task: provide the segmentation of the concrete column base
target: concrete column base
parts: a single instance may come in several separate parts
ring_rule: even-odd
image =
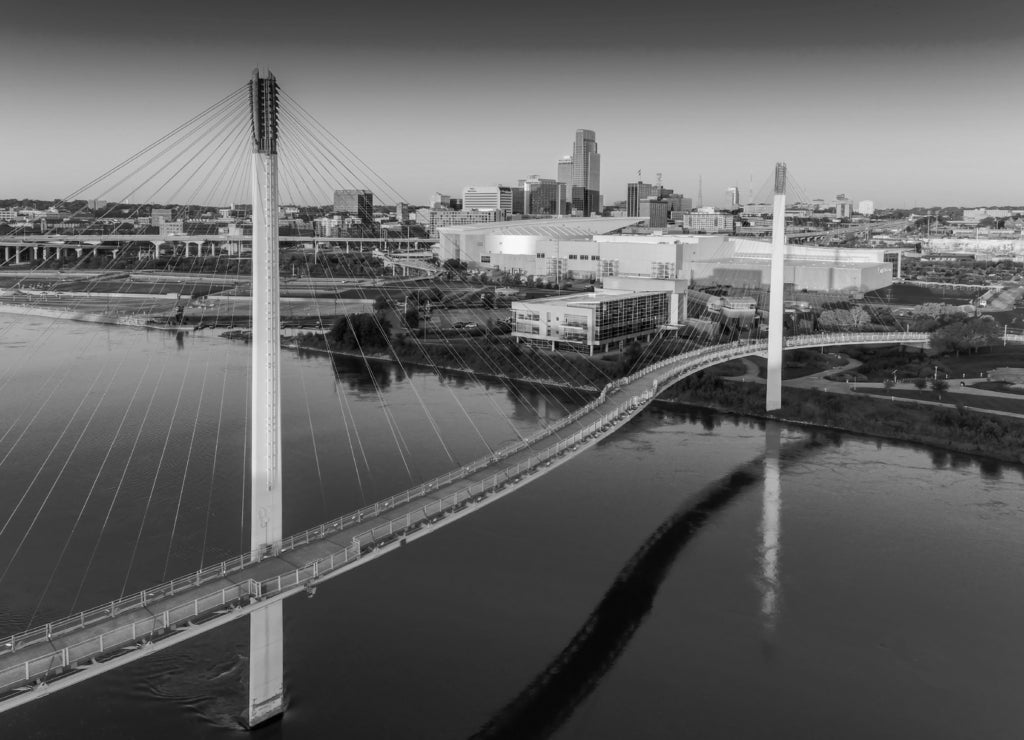
[[[248,728],[252,729],[280,717],[284,711],[283,688],[283,602],[279,600],[253,611],[250,617],[249,700],[243,723]]]

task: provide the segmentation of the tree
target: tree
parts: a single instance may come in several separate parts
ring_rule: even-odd
[[[931,349],[938,354],[953,352],[958,354],[962,351],[972,352],[982,347],[991,346],[997,343],[999,338],[999,331],[994,321],[986,318],[971,318],[958,321],[954,321],[939,327],[932,332],[930,343]]]
[[[945,379],[935,378],[930,381],[931,388],[939,397],[941,400],[941,394],[948,389],[949,383]]]
[[[335,348],[344,351],[355,351],[362,352],[379,350],[388,348],[390,344],[391,323],[386,319],[369,314],[362,313],[339,316],[328,335]]]
[[[928,382],[926,378],[920,377],[916,377],[913,381],[914,386],[919,390],[924,390],[926,387]]]
[[[411,329],[415,329],[419,327],[420,323],[420,314],[418,306],[411,306],[405,311],[403,318],[407,326]]]
[[[854,306],[849,310],[851,324],[858,329],[871,322],[871,317],[865,309],[859,306]]]

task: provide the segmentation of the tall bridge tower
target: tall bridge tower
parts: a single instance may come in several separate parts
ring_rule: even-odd
[[[282,537],[282,500],[280,398],[280,354],[277,137],[278,131],[278,86],[272,73],[261,77],[257,68],[250,83],[252,150],[252,316],[251,461],[251,549],[255,559],[277,554]],[[283,602],[275,599],[256,609],[250,615],[249,700],[244,719],[249,728],[263,723],[283,713]]]
[[[766,412],[781,409],[781,396],[784,306],[783,294],[784,288],[785,218],[786,163],[777,163],[775,173],[769,294],[768,338],[766,400]]]

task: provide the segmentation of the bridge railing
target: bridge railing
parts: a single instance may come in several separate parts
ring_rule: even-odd
[[[427,503],[419,509],[389,520],[359,535],[348,548],[284,575],[257,585],[255,595],[260,596],[295,587],[358,558],[363,548],[419,527],[433,518],[463,507],[472,499],[495,491],[580,444],[624,415],[632,413],[654,398],[665,383],[729,359],[767,350],[767,341],[758,340],[751,342],[740,341],[705,348],[662,360],[605,386],[598,398],[532,435],[498,450],[486,457],[384,500],[282,540],[279,549],[285,551],[331,535],[365,519],[380,517],[395,507],[432,493],[449,483],[462,479],[500,460],[522,451],[580,419],[605,403],[609,394],[639,379],[657,373],[650,388],[620,404],[591,424],[521,462],[497,472],[494,476]],[[9,652],[84,628],[141,607],[153,607],[159,600],[241,570],[258,560],[258,553],[248,552],[122,599],[13,635],[0,642],[0,653]],[[808,346],[852,344],[870,342],[926,342],[929,335],[922,333],[880,333],[862,332],[788,336],[787,346]],[[200,614],[200,602],[209,598],[204,596],[180,619],[165,620],[164,629]],[[116,631],[98,642],[106,651],[121,644]],[[25,663],[26,680],[31,680],[33,667]],[[236,587],[232,586],[215,593],[224,594]],[[6,685],[0,673],[0,691]]]
[[[116,625],[99,634],[93,635],[58,650],[53,650],[10,667],[0,670],[0,694],[50,676],[58,671],[70,669],[84,662],[99,658],[121,649],[134,649],[178,626],[259,594],[260,583],[250,579],[154,613]]]
[[[521,462],[499,471],[494,475],[427,503],[418,509],[404,513],[354,537],[352,543],[341,550],[261,582],[250,579],[128,622],[117,624],[99,634],[90,636],[63,649],[51,651],[0,671],[0,692],[50,677],[57,671],[73,669],[77,665],[121,649],[135,649],[148,639],[242,601],[265,598],[297,589],[357,560],[365,554],[474,504],[512,484],[586,442],[624,416],[638,411],[655,394],[652,389],[622,403],[590,424]],[[59,636],[53,627],[62,626],[66,631],[109,619],[126,610],[148,605],[137,596],[76,615],[77,622],[69,619],[20,634],[18,645],[5,645],[7,651],[30,644],[20,640],[35,638],[32,642]],[[205,575],[223,574],[213,567],[167,584],[168,596],[171,588],[195,587]],[[154,597],[156,588],[144,592]],[[247,553],[237,560],[252,559]]]

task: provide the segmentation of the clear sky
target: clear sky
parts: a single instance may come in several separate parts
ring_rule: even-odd
[[[1024,204],[1024,84],[1024,4],[1018,0],[814,2],[795,0],[663,4],[406,2],[348,3],[300,0],[284,3],[185,0],[166,5],[98,0],[45,8],[26,2],[5,10],[0,28],[0,77],[4,94],[0,197],[56,198],[67,194],[246,82],[255,66],[269,67],[286,90],[413,203],[425,202],[435,190],[458,195],[464,185],[509,184],[533,174],[554,178],[557,158],[570,152],[575,128],[595,129],[602,160],[601,189],[607,203],[625,197],[625,185],[640,169],[648,182],[660,171],[665,185],[695,197],[701,174],[705,204],[723,205],[727,186],[760,189],[776,160],[784,160],[808,196],[828,199],[839,193],[889,206]]]

